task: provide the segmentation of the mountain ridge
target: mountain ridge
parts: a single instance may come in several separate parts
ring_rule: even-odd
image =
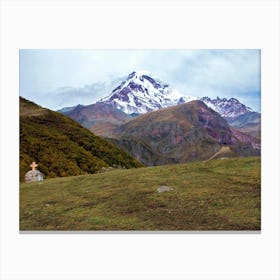
[[[253,137],[240,132],[230,127],[224,118],[219,114],[207,106],[203,101],[197,100],[190,102],[158,110],[139,116],[120,126],[112,133],[112,142],[118,144],[140,161],[146,165],[156,165],[178,163],[201,160],[207,159],[219,150],[224,145],[231,147],[231,156],[236,156],[259,155],[260,148],[258,140]]]
[[[221,98],[217,97],[216,99],[212,99],[206,96],[200,99],[209,107],[218,112],[221,116],[225,118],[230,125],[238,129],[243,132],[248,134],[254,137],[261,138],[261,114],[252,110],[251,108],[241,103],[238,99],[234,98],[226,99],[228,98]]]
[[[249,125],[249,131],[254,130],[255,135],[260,135],[260,113],[254,111],[249,107],[243,104],[237,99],[232,97],[228,99],[226,98],[220,98],[212,99],[206,96],[202,97],[186,96],[176,90],[171,88],[167,83],[163,82],[149,74],[147,71],[134,71],[126,77],[128,78],[122,80],[118,86],[113,89],[111,93],[107,96],[99,100],[94,104],[110,104],[114,109],[119,110],[128,115],[133,117],[163,108],[165,108],[188,102],[194,100],[201,100],[209,107],[217,112],[228,121],[228,123],[238,128],[242,128],[246,133],[246,126]],[[67,115],[71,115],[71,111],[76,110],[76,106],[63,108],[59,112]],[[90,104],[83,107],[89,108]]]
[[[118,126],[128,121],[132,118],[131,116],[126,114],[122,111],[118,109],[114,108],[114,106],[110,104],[104,103],[95,103],[95,104],[84,106],[79,106],[79,105],[75,107],[71,110],[66,112],[61,112],[65,115],[76,121],[96,134],[104,137],[108,137],[112,134],[110,132]]]
[[[209,107],[217,112],[223,117],[229,120],[237,117],[246,113],[254,111],[249,107],[248,107],[240,102],[240,101],[233,97],[229,99],[225,98],[221,98],[217,97],[216,99],[212,99],[206,96],[199,99],[202,101]]]

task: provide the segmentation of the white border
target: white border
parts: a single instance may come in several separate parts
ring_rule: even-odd
[[[279,236],[279,185],[279,87],[279,2],[267,0],[259,1],[144,1],[140,2],[134,1],[27,1],[1,1],[1,182],[1,247],[0,279],[249,279],[279,279]],[[184,48],[188,49],[205,48],[256,48],[262,50],[262,216],[262,234],[154,234],[150,235],[140,234],[41,234],[35,235],[19,234],[18,226],[18,138],[18,53],[19,48]],[[133,30],[140,30],[143,37],[135,36]]]

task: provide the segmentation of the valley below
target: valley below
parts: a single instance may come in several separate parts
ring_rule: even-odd
[[[261,230],[261,164],[260,157],[240,157],[238,158],[223,158],[190,163],[116,170],[95,174],[49,179],[40,182],[26,183],[20,183],[20,231],[69,231],[185,231],[208,230]],[[170,191],[158,192],[160,186],[170,186]]]

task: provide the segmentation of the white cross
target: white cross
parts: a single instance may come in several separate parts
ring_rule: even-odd
[[[34,163],[36,162],[31,162],[33,163],[29,166],[33,169],[31,170],[35,170],[36,168],[37,166],[38,168],[38,164]]]

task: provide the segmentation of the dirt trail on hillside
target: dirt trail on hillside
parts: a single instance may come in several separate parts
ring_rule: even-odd
[[[210,157],[210,158],[206,160],[206,162],[209,161],[222,154],[227,153],[231,151],[230,147],[224,146],[222,147],[221,148],[221,149]]]

